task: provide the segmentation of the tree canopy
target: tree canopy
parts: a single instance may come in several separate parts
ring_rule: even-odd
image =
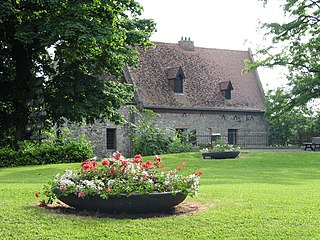
[[[261,27],[267,31],[267,35],[272,37],[272,45],[264,48],[260,48],[255,55],[255,63],[247,63],[246,70],[250,70],[255,69],[260,66],[270,67],[277,66],[286,66],[289,73],[287,77],[289,82],[290,95],[288,105],[291,108],[295,106],[302,106],[311,101],[320,97],[320,8],[320,0],[285,0],[283,7],[284,14],[287,16],[287,22],[283,23],[264,23]],[[268,0],[262,0],[267,4]]]
[[[269,90],[266,95],[266,109],[267,109],[265,114],[269,124],[269,143],[272,145],[297,145],[302,144],[303,141],[311,141],[308,138],[311,133],[320,131],[318,117],[319,119],[319,113],[318,115],[311,109],[305,106],[296,106],[292,108],[287,108],[290,101],[290,93],[283,89],[279,88],[274,91],[273,90]],[[287,112],[284,115],[284,109]]]
[[[133,86],[117,80],[121,77],[122,70],[125,64],[134,65],[138,63],[138,54],[136,47],[149,48],[152,44],[149,39],[151,35],[155,30],[155,24],[151,19],[140,19],[143,8],[135,0],[2,0],[0,6],[0,138],[10,131],[15,132],[16,141],[28,138],[28,134],[25,130],[26,126],[31,125],[29,130],[42,127],[36,123],[39,119],[47,124],[61,123],[65,120],[77,123],[84,121],[89,122],[109,120],[119,123],[123,120],[121,116],[117,111],[123,104],[129,102],[133,96]],[[104,77],[113,75],[115,78]]]

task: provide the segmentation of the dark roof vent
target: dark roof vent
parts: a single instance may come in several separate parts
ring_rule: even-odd
[[[186,51],[194,51],[194,42],[190,40],[190,36],[187,40],[187,37],[183,38],[183,36],[180,41],[178,43],[181,48]]]

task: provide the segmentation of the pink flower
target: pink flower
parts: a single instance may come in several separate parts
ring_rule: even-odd
[[[108,188],[107,187],[106,192],[111,193],[112,191],[112,189]]]
[[[184,162],[182,162],[182,165],[185,166],[187,164],[184,160]]]
[[[173,172],[171,171],[169,171],[169,175],[173,175]]]
[[[103,161],[102,159],[102,165],[104,166],[108,166],[110,163],[108,159],[104,159]]]
[[[118,153],[114,153],[113,156],[113,158],[116,160],[120,160],[122,156],[122,153],[116,152]]]
[[[116,171],[116,167],[114,165],[110,171],[110,175],[114,175]]]
[[[146,163],[145,164],[149,166],[153,165],[152,164],[152,162],[150,161],[146,161]]]
[[[85,193],[83,192],[79,192],[78,194],[78,198],[86,196],[85,195]]]
[[[61,191],[65,191],[66,189],[65,185],[63,185],[60,187]]]
[[[154,157],[154,165],[158,167],[160,166],[161,159],[160,156],[156,155]]]
[[[164,168],[165,166],[165,164],[161,164],[161,167]]]

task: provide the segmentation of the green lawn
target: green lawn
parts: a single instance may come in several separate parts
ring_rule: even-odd
[[[272,152],[248,151],[241,153],[240,158],[231,160],[202,160],[200,153],[188,153],[172,155],[164,155],[163,160],[168,170],[175,167],[183,161],[187,162],[187,168],[203,171],[198,196],[193,198],[187,198],[186,202],[197,202],[208,206],[208,210],[191,216],[174,216],[141,218],[135,219],[125,218],[97,217],[69,214],[57,214],[43,208],[37,207],[34,193],[42,189],[43,184],[47,183],[48,179],[67,168],[78,168],[79,164],[65,164],[10,168],[0,168],[0,239],[167,239],[314,239],[320,239],[320,152]]]

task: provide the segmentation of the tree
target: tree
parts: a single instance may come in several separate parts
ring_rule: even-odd
[[[63,123],[65,120],[77,123],[85,121],[91,123],[97,120],[103,121],[107,119],[119,124],[124,120],[117,111],[123,104],[131,100],[133,96],[133,86],[115,80],[120,78],[122,70],[125,64],[134,65],[138,63],[138,54],[136,47],[148,48],[153,44],[148,40],[155,29],[154,21],[147,19],[139,19],[143,8],[133,0],[3,0],[0,4],[0,120],[0,138],[10,131],[14,131],[16,140],[22,140],[29,137],[24,128],[31,123],[41,129],[41,124],[37,125],[38,120],[50,125]],[[116,77],[111,79],[102,76],[107,75]]]
[[[260,66],[270,67],[277,66],[285,66],[289,69],[288,79],[291,93],[288,104],[289,108],[296,106],[302,106],[311,101],[320,97],[320,8],[320,0],[286,0],[283,6],[284,14],[289,16],[287,23],[266,23],[262,25],[262,28],[267,30],[267,35],[272,36],[272,46],[259,49],[255,55],[256,61],[252,63],[247,62],[246,66],[246,70],[250,70],[255,69]],[[269,0],[260,0],[266,3]]]
[[[311,109],[305,106],[294,107],[290,109],[287,109],[288,103],[290,100],[290,93],[278,87],[275,91],[269,90],[266,95],[266,111],[265,116],[268,121],[269,125],[269,141],[271,145],[279,145],[286,146],[291,144],[296,145],[302,144],[303,139],[303,135],[317,130],[317,123],[316,119],[315,114]],[[286,109],[286,113],[284,115],[284,109]]]

